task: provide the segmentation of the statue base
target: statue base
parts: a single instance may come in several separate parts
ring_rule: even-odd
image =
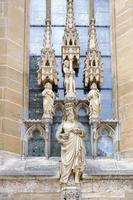
[[[61,200],[81,200],[81,188],[78,186],[65,186],[67,187],[62,187],[61,192]]]
[[[72,95],[66,95],[64,99],[65,104],[66,103],[71,102],[75,104],[78,102],[77,97],[75,95],[71,96]]]

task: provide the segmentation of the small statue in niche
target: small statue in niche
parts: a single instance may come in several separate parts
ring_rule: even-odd
[[[85,149],[83,139],[85,136],[85,134],[83,126],[77,120],[72,103],[66,103],[64,112],[63,116],[63,120],[61,124],[58,128],[56,134],[57,141],[61,144],[61,172],[60,183],[67,184],[69,180],[73,177],[75,183],[79,183],[85,167]]]
[[[64,63],[63,72],[64,70],[65,78],[65,82],[64,80],[65,83],[66,95],[74,97],[72,96],[75,96],[75,82],[74,77],[75,73],[73,69],[70,69],[70,62],[67,60],[65,60]]]
[[[52,90],[52,85],[50,83],[46,83],[45,88],[42,93],[43,99],[43,116],[42,118],[48,117],[52,117],[54,114],[54,105],[55,95],[53,91]]]
[[[89,103],[90,113],[90,119],[98,119],[99,117],[100,112],[101,108],[101,103],[99,89],[98,91],[96,83],[93,83],[91,86],[91,90],[89,92],[87,96],[87,99]]]

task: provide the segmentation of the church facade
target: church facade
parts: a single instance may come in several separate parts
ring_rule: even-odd
[[[61,0],[57,1],[49,0],[23,0],[2,0],[0,3],[1,14],[0,15],[1,24],[0,33],[0,200],[55,199],[67,200],[69,199],[82,200],[92,199],[96,200],[109,199],[124,199],[128,200],[133,198],[133,137],[132,133],[133,119],[133,90],[132,86],[133,78],[133,59],[132,55],[133,51],[133,0]]]

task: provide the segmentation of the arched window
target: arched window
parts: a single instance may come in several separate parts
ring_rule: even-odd
[[[36,71],[37,61],[40,55],[40,51],[43,47],[44,27],[45,18],[46,14],[45,7],[46,9],[45,1],[39,0],[31,0],[30,3],[30,85],[29,92],[30,96],[29,107],[29,116],[35,119],[37,115],[40,119],[42,112],[42,104],[41,89],[37,83],[37,75]],[[94,0],[94,7],[96,22],[96,28],[98,37],[98,41],[101,52],[103,65],[104,69],[104,78],[101,90],[102,109],[101,116],[102,119],[112,118],[112,87],[111,64],[110,36],[109,4],[109,0]],[[80,45],[80,63],[78,75],[76,77],[76,92],[78,99],[84,99],[86,95],[84,92],[83,79],[83,74],[84,62],[86,55],[88,40],[89,13],[89,0],[74,0],[74,11],[75,21],[79,35]],[[58,95],[60,99],[64,99],[63,77],[62,73],[61,51],[62,39],[64,31],[65,20],[66,16],[66,0],[59,0],[57,1],[51,0],[51,9],[52,31],[52,38],[53,46],[55,50],[57,66],[59,80],[58,85]],[[82,9],[80,8],[82,4]]]
[[[113,157],[113,138],[109,136],[109,134],[107,130],[103,130],[103,132],[102,130],[96,144],[96,153],[98,157]]]
[[[30,56],[29,79],[29,118],[34,119],[41,119],[43,112],[42,97],[41,93],[42,89],[37,82],[37,66],[38,60],[40,56],[40,50],[42,49],[44,36],[46,9],[45,0],[31,0],[30,3]],[[112,88],[111,61],[110,38],[110,34],[109,5],[109,0],[94,0],[94,9],[96,21],[96,29],[98,38],[98,42],[101,53],[103,65],[104,76],[103,83],[101,89],[101,97],[102,103],[101,116],[100,116],[103,120],[112,118]],[[83,78],[84,61],[85,61],[88,42],[89,15],[89,0],[74,0],[74,11],[75,21],[76,27],[78,31],[80,44],[80,60],[79,69],[77,73],[75,78],[76,86],[76,95],[79,100],[84,101],[86,97],[86,94],[84,89]],[[51,0],[51,11],[52,33],[52,41],[55,51],[59,82],[58,83],[58,99],[63,101],[64,97],[64,79],[62,71],[61,47],[62,43],[62,39],[64,31],[64,27],[66,19],[66,0]],[[53,123],[52,127],[51,138],[51,156],[59,155],[59,148],[57,143],[55,139],[55,133],[59,124],[61,123],[61,118],[56,112]],[[79,118],[80,120],[86,128],[87,132],[87,136],[86,143],[87,154],[91,156],[90,141],[90,128],[87,115],[83,116],[84,108],[79,111]],[[99,144],[103,139],[99,140]]]
[[[29,138],[28,143],[28,156],[44,156],[45,154],[45,142],[40,133],[38,130],[34,130],[31,137]]]

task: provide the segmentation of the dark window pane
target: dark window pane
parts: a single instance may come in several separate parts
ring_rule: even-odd
[[[62,120],[62,111],[59,109],[57,109],[55,113],[55,116],[53,120],[53,124],[51,130],[51,156],[60,156],[60,149],[61,151],[60,147],[61,148],[56,139],[56,133],[59,125],[61,124]]]
[[[42,89],[37,82],[37,64],[40,53],[43,46],[44,32],[44,27],[46,11],[45,5],[46,1],[38,0],[31,0],[30,5],[30,24],[35,26],[30,26],[30,59],[29,82],[29,118],[41,119],[43,112],[43,101],[41,93]],[[109,0],[94,0],[94,7],[96,20],[98,40],[102,56],[103,67],[104,73],[104,77],[101,89],[102,110],[100,115],[102,119],[108,119],[112,118],[112,91],[111,60],[110,39],[109,16]],[[86,98],[86,94],[84,92],[83,78],[84,62],[87,49],[88,45],[88,36],[89,14],[89,0],[74,0],[74,14],[80,41],[80,59],[79,72],[75,78],[76,86],[76,92],[77,98],[83,100]],[[64,32],[64,28],[66,17],[66,0],[60,0],[56,1],[52,0],[51,2],[52,6],[52,41],[56,56],[57,68],[59,81],[58,84],[58,90],[56,94],[57,99],[62,100],[64,99],[64,79],[62,71],[61,55],[61,51],[62,39]],[[51,140],[52,143],[51,148],[51,152],[52,156],[60,155],[60,147],[55,138],[55,135],[57,128],[61,122],[61,112],[56,112],[53,123],[52,127]],[[84,108],[79,111],[79,119],[81,123],[82,123],[86,130],[85,144],[86,146],[87,156],[91,156],[91,141],[90,128],[88,120],[88,116],[84,113]]]
[[[39,132],[38,131],[34,131],[31,138],[29,139],[28,144],[28,156],[44,156],[45,144],[44,139],[41,137]]]
[[[112,157],[113,155],[113,142],[112,138],[108,136],[108,132],[107,131],[103,131],[103,133],[102,131],[99,140],[98,138],[97,145],[97,156],[108,157]]]
[[[82,107],[82,109],[81,107],[78,113],[78,117],[80,122],[83,126],[85,131],[85,137],[84,139],[86,151],[86,156],[89,157],[91,156],[91,135],[89,121],[87,113],[86,108]]]

